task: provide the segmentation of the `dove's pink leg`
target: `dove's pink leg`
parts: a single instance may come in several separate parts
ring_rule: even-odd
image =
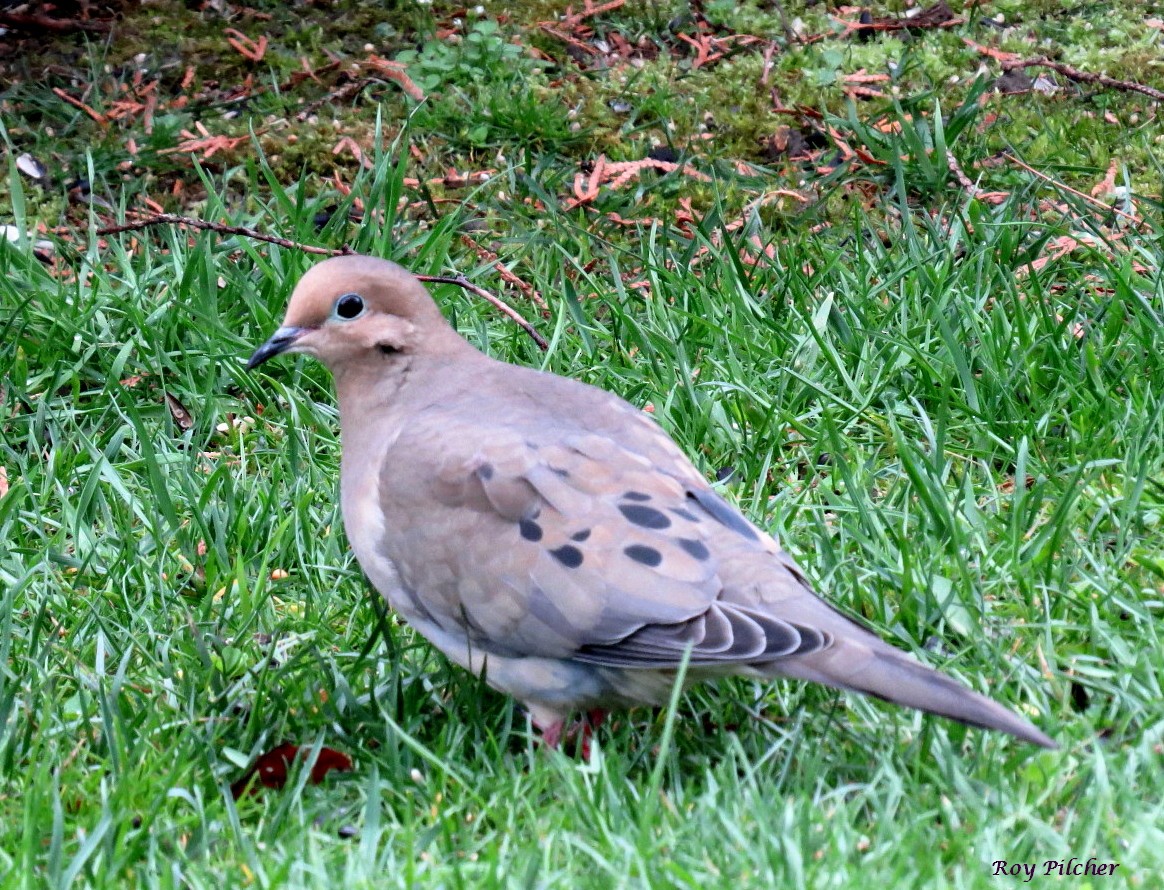
[[[534,725],[540,732],[541,743],[551,750],[556,750],[559,746],[565,733],[565,721],[561,718],[548,723],[541,723],[535,718],[533,721]]]
[[[565,720],[560,718],[543,721],[533,716],[534,726],[541,732],[541,743],[551,750],[557,750],[563,741],[570,742],[578,738],[580,753],[583,759],[588,761],[590,756],[590,741],[594,730],[601,726],[606,716],[606,710],[596,708],[588,711],[583,718],[571,725],[567,731]]]
[[[590,760],[591,749],[590,742],[594,732],[602,725],[607,714],[605,710],[598,708],[588,710],[583,718],[571,729],[570,737],[580,736],[579,751],[582,758],[586,761]]]

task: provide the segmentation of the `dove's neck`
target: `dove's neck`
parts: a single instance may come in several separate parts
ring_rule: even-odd
[[[333,369],[338,401],[344,453],[366,454],[385,450],[412,416],[429,406],[443,402],[474,385],[480,366],[493,361],[457,336],[441,344],[441,349],[427,349],[420,353],[392,356],[375,356],[373,361],[356,363]]]

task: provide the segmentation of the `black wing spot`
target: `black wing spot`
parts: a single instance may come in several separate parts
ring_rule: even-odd
[[[626,492],[622,495],[623,499],[638,502],[646,502],[651,500],[651,495],[641,492],[632,490]]]
[[[672,507],[670,511],[681,518],[691,522],[699,522],[700,520],[698,516],[685,509]]]
[[[655,508],[638,504],[620,504],[619,509],[628,521],[643,528],[659,530],[668,528],[671,524],[671,520],[664,514]]]
[[[654,548],[642,545],[632,545],[624,548],[624,554],[631,559],[649,567],[656,567],[662,563],[662,556],[660,552]]]
[[[687,499],[696,503],[714,519],[727,528],[750,540],[758,541],[759,537],[756,532],[742,515],[738,511],[711,490],[687,491]]]
[[[677,541],[681,548],[696,560],[703,561],[709,558],[710,554],[708,549],[701,541],[693,539],[679,538]]]
[[[478,476],[483,480],[488,481],[494,476],[494,468],[492,464],[488,463],[482,463],[476,470]]]
[[[543,531],[540,525],[532,520],[528,519],[523,519],[519,521],[519,530],[522,537],[527,540],[535,542],[540,541],[543,536]]]
[[[578,542],[584,542],[591,536],[591,529],[585,529],[571,535],[571,540]]]
[[[567,568],[576,568],[582,564],[583,560],[583,553],[577,548],[568,544],[549,551],[551,555]]]

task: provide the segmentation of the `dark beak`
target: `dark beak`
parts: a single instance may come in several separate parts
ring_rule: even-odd
[[[269,359],[284,352],[293,346],[297,340],[308,332],[309,328],[293,327],[282,327],[277,330],[266,342],[255,351],[248,361],[246,366],[247,370],[252,370]]]

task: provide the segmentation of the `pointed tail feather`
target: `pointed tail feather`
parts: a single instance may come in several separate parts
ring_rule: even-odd
[[[913,660],[878,640],[858,641],[837,639],[832,647],[808,655],[792,657],[770,663],[767,667],[774,674],[822,683],[834,687],[871,695],[893,703],[946,717],[972,726],[1005,732],[1021,740],[1054,750],[1058,745],[1028,721],[994,701],[967,688],[951,678]]]

